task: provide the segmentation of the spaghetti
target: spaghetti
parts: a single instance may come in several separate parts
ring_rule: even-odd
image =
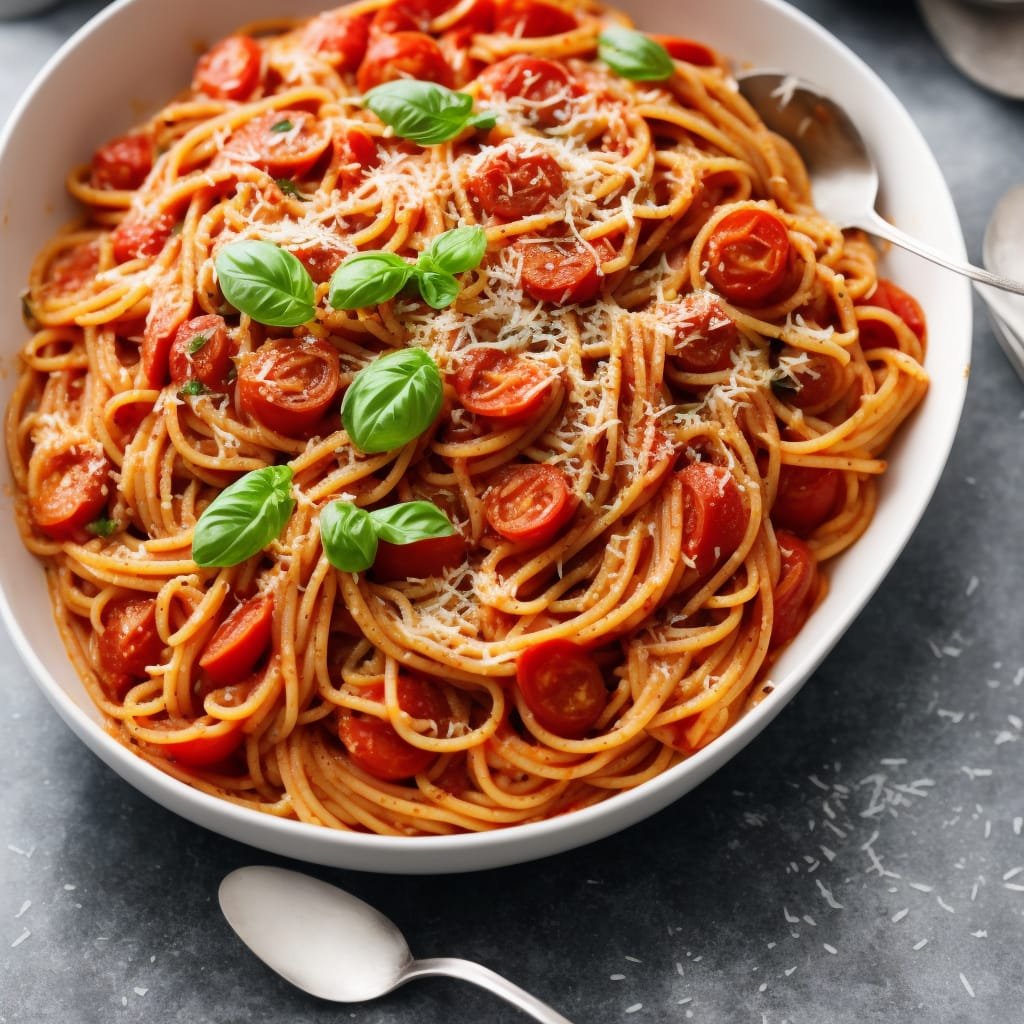
[[[177,779],[240,805],[334,828],[392,834],[441,834],[509,826],[575,810],[647,781],[711,742],[771,690],[767,670],[825,593],[819,565],[850,546],[871,521],[887,443],[926,391],[924,319],[914,299],[876,273],[876,255],[862,234],[844,233],[816,213],[797,154],[758,122],[715,51],[689,40],[653,36],[669,77],[628,76],[598,40],[628,21],[591,1],[570,9],[550,0],[365,0],[303,22],[251,24],[201,56],[190,88],[130,134],[109,142],[67,180],[85,215],[37,255],[25,303],[33,330],[5,427],[24,543],[43,560],[65,646],[118,740]],[[418,350],[438,369],[440,410],[417,435],[385,450],[359,447],[339,407],[364,372],[388,354]],[[290,328],[229,303],[219,257],[253,239],[295,257],[312,283],[312,315]],[[232,564],[197,564],[192,540],[229,484],[264,480],[284,481],[273,536]],[[404,78],[436,84],[474,110],[447,141],[420,145],[373,113],[370,90]],[[339,275],[357,252],[383,253],[401,285],[384,301],[332,304]],[[357,522],[381,530],[366,571],[343,571],[327,551],[327,513],[344,540]],[[487,249],[474,266],[439,270],[437,239],[467,226],[483,229]],[[394,538],[397,510],[414,504],[452,527]],[[650,56],[650,39],[627,31],[623,45]],[[273,507],[266,494],[250,507],[253,522]]]

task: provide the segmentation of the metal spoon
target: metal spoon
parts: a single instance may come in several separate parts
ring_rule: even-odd
[[[365,1001],[385,994],[413,979],[446,974],[475,984],[503,998],[543,1024],[571,1024],[569,1020],[522,989],[482,965],[456,958],[414,959],[403,936],[390,920],[366,903],[336,887],[303,874],[267,866],[252,866],[239,869],[226,876],[219,889],[219,902],[226,919],[245,944],[272,969],[299,988],[322,999],[344,1003]]]
[[[983,243],[983,258],[986,265],[997,271],[1016,276],[1024,276],[1024,185],[1018,185],[1007,192],[996,205],[986,228]],[[984,289],[979,289],[988,304],[996,336],[1009,360],[1019,375],[1024,379],[1024,299]]]
[[[774,71],[755,71],[738,76],[740,91],[770,129],[791,142],[804,160],[811,177],[815,203],[822,214],[842,227],[856,227],[974,280],[1008,291],[1024,295],[1024,281],[1012,280],[948,257],[889,224],[875,210],[879,181],[877,171],[861,135],[845,111],[810,85],[790,75]]]

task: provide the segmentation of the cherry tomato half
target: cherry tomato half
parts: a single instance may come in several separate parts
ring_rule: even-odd
[[[47,269],[44,287],[47,293],[70,297],[83,291],[94,279],[99,269],[99,248],[95,240],[76,245],[59,253]]]
[[[153,166],[154,150],[152,141],[147,135],[131,134],[114,139],[102,146],[93,156],[91,165],[90,182],[93,188],[115,190],[135,190],[142,185]]]
[[[151,218],[129,215],[116,226],[111,236],[114,258],[119,264],[143,257],[153,257],[159,254],[170,237],[176,222],[175,216],[168,211]]]
[[[358,128],[349,128],[336,135],[334,141],[335,159],[339,165],[338,186],[343,190],[353,189],[363,180],[365,169],[377,166],[380,159],[376,143],[368,133]]]
[[[776,384],[776,392],[787,403],[806,412],[814,413],[822,411],[839,401],[846,389],[847,383],[845,371],[838,361],[822,353],[805,353],[788,346],[782,352],[783,357],[794,357],[797,361],[792,364],[792,378]]]
[[[857,306],[873,306],[882,308],[898,316],[923,343],[926,338],[926,322],[922,308],[915,298],[897,285],[886,279],[879,279],[873,293],[868,297],[858,301]],[[879,321],[863,320],[859,323],[861,348],[866,351],[878,347],[896,347],[898,343],[894,333],[889,326]]]
[[[111,488],[110,475],[111,465],[101,450],[72,446],[47,458],[41,472],[37,490],[30,496],[29,503],[31,517],[37,528],[53,540],[77,539],[86,525],[98,518],[106,508]]]
[[[507,146],[494,151],[467,181],[467,192],[485,214],[514,219],[537,213],[549,206],[554,199],[562,195],[565,190],[564,176],[561,167],[551,155],[544,152],[522,152],[516,147]]]
[[[542,2],[542,0],[496,0],[494,31],[522,38],[530,38],[555,35],[571,31],[578,27],[578,20],[572,13],[558,5]]]
[[[509,57],[485,69],[479,77],[483,96],[507,100],[515,99],[521,101],[521,106],[539,126],[548,127],[564,123],[569,119],[572,101],[577,88],[573,77],[564,64],[548,59],[520,55]]]
[[[772,521],[776,526],[803,535],[811,532],[837,512],[844,491],[842,474],[836,470],[783,464],[780,469],[776,499],[771,512]]]
[[[254,597],[235,608],[220,625],[209,640],[199,661],[199,665],[218,686],[229,686],[239,682],[250,674],[270,645],[275,601],[273,593],[268,592]]]
[[[98,656],[104,677],[101,681],[107,690],[120,698],[137,682],[147,676],[147,666],[159,664],[163,656],[164,646],[156,626],[156,601],[152,598],[123,597],[109,603],[103,613],[104,630],[98,637]]]
[[[384,541],[379,542],[371,573],[374,579],[383,582],[406,579],[419,579],[440,576],[447,570],[462,564],[466,555],[466,544],[461,534],[456,532],[449,536],[425,539],[405,544],[397,544]]]
[[[789,264],[791,247],[786,226],[779,217],[763,209],[745,208],[726,214],[713,229],[707,247],[707,278],[718,292],[731,302],[748,305],[762,303],[770,299],[785,281]]]
[[[411,777],[427,769],[437,757],[435,753],[414,746],[402,738],[388,721],[372,716],[364,716],[354,713],[342,713],[339,720],[339,737],[351,760],[368,774],[386,781],[397,781]],[[447,701],[435,684],[421,677],[403,673],[397,679],[397,694],[399,707],[414,718],[435,721],[438,734],[443,735],[451,714]],[[372,696],[382,700],[383,687],[369,689]]]
[[[403,78],[410,78],[433,82],[448,87],[454,84],[453,74],[437,42],[430,36],[418,31],[400,31],[395,33],[372,36],[366,54],[357,74],[357,84],[360,91],[365,92],[382,83]]]
[[[193,89],[215,99],[244,100],[251,96],[259,84],[262,59],[262,50],[259,43],[249,36],[233,35],[221,40],[198,59],[192,83]]]
[[[332,142],[332,133],[329,125],[318,120],[316,116],[304,110],[283,109],[266,111],[244,123],[228,138],[223,151],[224,157],[256,166],[274,177],[301,177],[309,171]]]
[[[224,318],[216,314],[207,314],[188,320],[179,327],[169,351],[169,367],[171,380],[179,385],[191,379],[199,380],[207,387],[214,390],[220,390],[224,388],[230,363],[230,347]]]
[[[494,531],[507,540],[531,546],[544,544],[553,537],[569,522],[575,511],[577,500],[563,471],[554,465],[529,463],[511,468],[505,471],[487,493],[484,500],[485,517]]]
[[[557,305],[564,305],[588,302],[597,296],[601,282],[600,264],[614,256],[611,245],[603,239],[591,247],[575,240],[568,241],[547,241],[539,242],[519,240],[514,247],[522,256],[521,280],[523,289],[534,299]]]
[[[748,514],[741,497],[738,484],[728,469],[713,464],[700,462],[689,464],[676,474],[683,486],[683,527],[682,550],[684,555],[694,562],[698,573],[705,575],[719,563],[733,554],[742,540],[747,528]]]
[[[157,746],[161,753],[169,759],[189,767],[208,767],[223,762],[241,746],[245,737],[239,721],[229,729],[210,735],[204,733],[188,740],[174,741]],[[207,717],[202,722],[212,724],[217,720]]]
[[[302,44],[328,61],[340,72],[350,72],[356,70],[365,56],[369,33],[369,22],[366,17],[349,15],[341,11],[328,11],[314,18],[304,26],[301,37]]]
[[[566,639],[552,639],[525,649],[519,654],[516,664],[516,677],[518,686],[526,705],[545,729],[565,738],[580,738],[592,727],[607,706],[608,694],[600,668],[591,654],[581,645]]]
[[[809,547],[796,535],[779,530],[776,535],[781,555],[780,577],[773,591],[774,614],[770,644],[772,650],[786,645],[797,635],[809,616],[814,599],[817,576],[817,562]]]
[[[337,350],[325,339],[305,340],[281,339],[268,342],[241,360],[237,377],[238,394],[243,410],[271,429],[283,434],[292,435],[300,434],[315,424],[326,412],[335,398],[340,384],[340,371]]]
[[[478,348],[470,351],[462,360],[454,381],[455,390],[463,407],[477,415],[501,419],[522,419],[534,412],[544,401],[550,389],[550,376],[542,365],[532,360],[494,348]]]
[[[697,66],[712,67],[719,63],[719,59],[714,50],[702,43],[687,38],[668,35],[652,34],[651,38],[662,45],[673,59],[680,60]]]
[[[170,350],[179,329],[191,312],[191,303],[186,301],[174,290],[156,292],[146,318],[141,351],[141,368],[145,385],[152,388],[162,388],[168,379]]]
[[[739,333],[736,325],[713,296],[704,290],[685,296],[676,307],[671,307],[671,324],[677,324],[671,359],[683,372],[698,374],[717,372],[732,366],[732,355],[739,343]]]
[[[374,33],[385,34],[408,31],[427,33],[435,17],[452,4],[447,0],[393,0],[380,8],[374,13],[371,24]]]

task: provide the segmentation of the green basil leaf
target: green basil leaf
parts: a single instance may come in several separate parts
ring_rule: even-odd
[[[294,124],[287,118],[272,124],[269,130],[274,133],[284,133],[293,130]]]
[[[379,539],[395,544],[407,544],[422,540],[451,536],[455,531],[448,517],[439,507],[428,501],[419,500],[399,504],[370,512],[369,516],[375,528]]]
[[[618,74],[627,79],[639,81],[660,81],[671,77],[675,70],[673,61],[664,46],[643,33],[621,27],[609,27],[598,36],[598,56]]]
[[[193,397],[203,395],[207,393],[207,388],[199,379],[188,379],[181,387],[178,391],[178,397]]]
[[[460,289],[459,281],[452,275],[446,272],[425,270],[416,273],[416,283],[424,300],[434,309],[442,309],[452,304],[457,297]]]
[[[332,276],[329,288],[329,302],[334,309],[345,310],[368,307],[387,301],[397,295],[412,276],[413,267],[399,256],[389,252],[366,252],[353,255],[345,259]]]
[[[256,240],[245,240],[228,244],[218,253],[215,262],[220,288],[228,302],[257,322],[272,326],[289,327],[300,326],[315,317],[315,291],[313,281],[302,263],[291,253],[269,242]]]
[[[188,344],[187,348],[188,354],[193,355],[200,351],[204,345],[208,342],[209,336],[205,334],[199,333],[192,337]]]
[[[344,572],[361,572],[373,565],[378,545],[377,533],[369,513],[354,504],[343,501],[333,501],[320,512],[320,535],[325,555],[332,566]]]
[[[453,91],[434,83],[412,79],[399,79],[384,83],[370,90],[363,98],[363,103],[398,135],[424,146],[436,145],[454,138],[474,120],[472,114],[473,98],[469,94]]]
[[[220,567],[236,565],[259,552],[279,536],[296,504],[291,492],[293,472],[290,466],[274,465],[246,473],[220,493],[200,516],[193,533],[192,556],[197,564],[204,567]]]
[[[382,355],[358,373],[345,393],[341,407],[342,424],[358,450],[367,453],[390,451],[403,446],[417,437],[433,423],[440,411],[442,399],[442,384],[438,366],[427,352],[419,348],[409,348]]]
[[[453,274],[462,273],[477,268],[485,255],[487,245],[486,231],[482,228],[474,226],[463,226],[445,232],[437,236],[419,259],[430,262],[430,268]]]
[[[275,182],[282,192],[286,195],[303,202],[308,202],[309,200],[298,188],[294,181],[288,178],[276,178]]]
[[[483,111],[472,116],[467,123],[470,127],[478,130],[487,131],[494,127],[497,122],[497,115],[490,111]]]
[[[104,538],[109,537],[119,529],[119,521],[104,517],[100,517],[86,525],[86,531],[96,536]]]

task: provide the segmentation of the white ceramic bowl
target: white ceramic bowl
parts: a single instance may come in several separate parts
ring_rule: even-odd
[[[895,252],[886,258],[886,270],[921,300],[931,324],[930,393],[894,446],[876,517],[860,542],[832,566],[830,595],[776,666],[774,695],[695,757],[635,790],[565,817],[497,832],[429,838],[393,838],[336,832],[244,810],[193,790],[164,775],[116,743],[106,733],[60,645],[40,565],[22,549],[10,527],[0,570],[0,605],[15,644],[49,700],[75,733],[124,779],[167,808],[214,831],[268,851],[315,863],[365,870],[402,873],[454,872],[489,868],[545,856],[601,838],[649,816],[692,789],[745,746],[775,717],[840,637],[891,568],[927,505],[952,444],[965,392],[971,333],[970,291],[965,281],[914,258]],[[5,366],[0,397],[5,407],[15,375],[9,370],[23,338],[18,294],[33,253],[75,212],[62,187],[66,169],[86,159],[98,143],[126,129],[171,97],[189,80],[198,41],[212,42],[241,23],[278,13],[313,13],[318,0],[120,0],[97,16],[56,55],[24,97],[0,141],[0,310]],[[624,4],[642,28],[704,39],[744,65],[787,69],[819,84],[845,105],[861,129],[880,165],[884,211],[900,226],[954,256],[963,256],[963,242],[952,201],[932,155],[906,111],[870,69],[815,23],[776,0],[718,0],[713,4],[667,4],[662,0],[627,0]],[[10,523],[10,483],[0,496],[0,519]]]

